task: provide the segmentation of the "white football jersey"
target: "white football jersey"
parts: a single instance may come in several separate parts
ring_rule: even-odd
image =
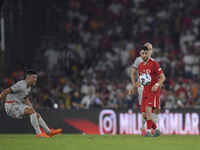
[[[27,82],[26,84],[25,80],[22,80],[18,82],[17,83],[10,87],[12,93],[8,94],[6,98],[6,101],[14,101],[14,100],[21,103],[23,100],[23,99],[27,98],[28,94],[30,93],[31,87],[28,87]]]

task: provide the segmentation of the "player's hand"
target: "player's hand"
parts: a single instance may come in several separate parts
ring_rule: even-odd
[[[161,83],[160,88],[164,87],[164,84],[162,84]]]
[[[152,87],[152,91],[154,92],[157,91],[158,87],[159,86],[155,85]]]
[[[136,88],[134,86],[129,90],[128,94],[131,96],[134,92],[136,93],[137,92],[137,88]]]

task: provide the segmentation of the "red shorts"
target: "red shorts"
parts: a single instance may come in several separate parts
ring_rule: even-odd
[[[145,107],[148,106],[155,108],[159,108],[160,98],[159,96],[155,95],[149,95],[146,97],[142,97],[141,105],[140,112],[146,112],[146,111]]]

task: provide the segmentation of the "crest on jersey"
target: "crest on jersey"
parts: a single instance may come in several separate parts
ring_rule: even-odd
[[[150,74],[151,70],[149,69],[147,69],[146,72],[148,74]]]
[[[16,86],[12,88],[13,90],[14,91],[15,91],[19,88]]]

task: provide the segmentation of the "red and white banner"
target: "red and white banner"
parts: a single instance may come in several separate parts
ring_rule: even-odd
[[[63,128],[62,133],[67,134],[103,134],[101,135],[109,134],[113,135],[120,134],[124,134],[135,135],[140,134],[141,120],[141,115],[139,109],[133,110],[115,110],[107,109],[77,110],[39,110],[37,111],[42,117],[50,128]],[[199,135],[199,122],[200,110],[192,109],[173,109],[171,110],[161,110],[159,117],[158,126],[160,130],[161,130],[163,134],[178,134],[183,135],[187,134],[194,135]],[[0,127],[0,133],[35,133],[35,132],[30,122],[30,118],[14,119],[6,115],[5,111],[0,111],[0,116],[1,120]],[[23,127],[26,126],[26,128]]]

